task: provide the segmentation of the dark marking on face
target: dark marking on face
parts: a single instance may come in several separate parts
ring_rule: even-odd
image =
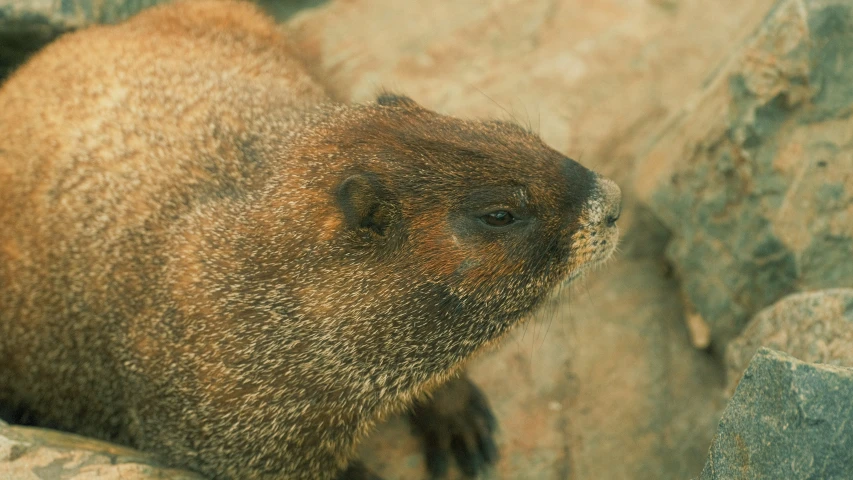
[[[562,172],[565,183],[563,202],[564,207],[575,215],[579,214],[582,209],[591,195],[596,184],[595,173],[580,164],[571,158],[564,157],[562,164]]]

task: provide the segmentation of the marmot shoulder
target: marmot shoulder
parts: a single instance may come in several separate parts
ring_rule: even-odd
[[[198,1],[153,8],[120,25],[97,27],[65,36],[36,55],[0,88],[0,242],[0,403],[30,412],[43,424],[132,445],[217,479],[332,478],[345,469],[359,440],[377,420],[444,382],[475,352],[499,340],[562,283],[610,255],[616,245],[619,187],[544,144],[536,135],[506,122],[465,120],[436,114],[402,95],[382,94],[373,104],[336,104],[309,74],[275,24],[247,3]]]

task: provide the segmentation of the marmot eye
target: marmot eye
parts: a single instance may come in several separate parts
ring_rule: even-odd
[[[506,226],[514,222],[514,218],[510,212],[502,210],[498,211],[492,212],[481,217],[488,225],[498,227]]]

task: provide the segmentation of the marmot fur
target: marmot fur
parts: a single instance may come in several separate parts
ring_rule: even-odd
[[[439,115],[402,96],[384,94],[366,106],[335,103],[307,72],[276,25],[251,5],[232,2],[191,2],[153,8],[120,25],[97,27],[62,37],[20,68],[0,90],[0,402],[30,411],[39,423],[132,445],[218,479],[335,478],[352,460],[355,445],[381,416],[410,406],[415,398],[446,381],[474,353],[501,338],[563,282],[610,255],[616,245],[619,187],[545,145],[535,134],[501,121],[468,121]]]

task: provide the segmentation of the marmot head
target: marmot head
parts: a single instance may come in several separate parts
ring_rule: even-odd
[[[499,121],[485,122],[467,121],[440,115],[422,108],[406,97],[383,94],[376,103],[381,107],[365,107],[371,113],[332,140],[350,160],[340,175],[335,194],[349,233],[348,241],[353,249],[368,249],[378,261],[411,259],[420,277],[446,286],[460,299],[489,303],[499,316],[527,311],[544,294],[561,281],[573,278],[584,268],[609,257],[617,243],[621,196],[618,186],[548,147],[535,135],[514,124]]]
[[[363,348],[370,353],[392,348],[397,359],[458,359],[495,339],[540,303],[560,284],[577,276],[584,269],[609,257],[616,246],[621,193],[616,185],[545,145],[539,137],[516,125],[499,121],[468,121],[436,114],[405,97],[383,94],[375,104],[330,108],[287,156],[301,158],[299,176],[291,172],[276,194],[280,204],[294,215],[293,206],[304,212],[297,220],[302,235],[288,255],[300,257],[288,266],[288,274],[301,279],[298,296],[303,311],[334,316],[340,335],[359,337],[357,344],[376,342],[378,348]]]

